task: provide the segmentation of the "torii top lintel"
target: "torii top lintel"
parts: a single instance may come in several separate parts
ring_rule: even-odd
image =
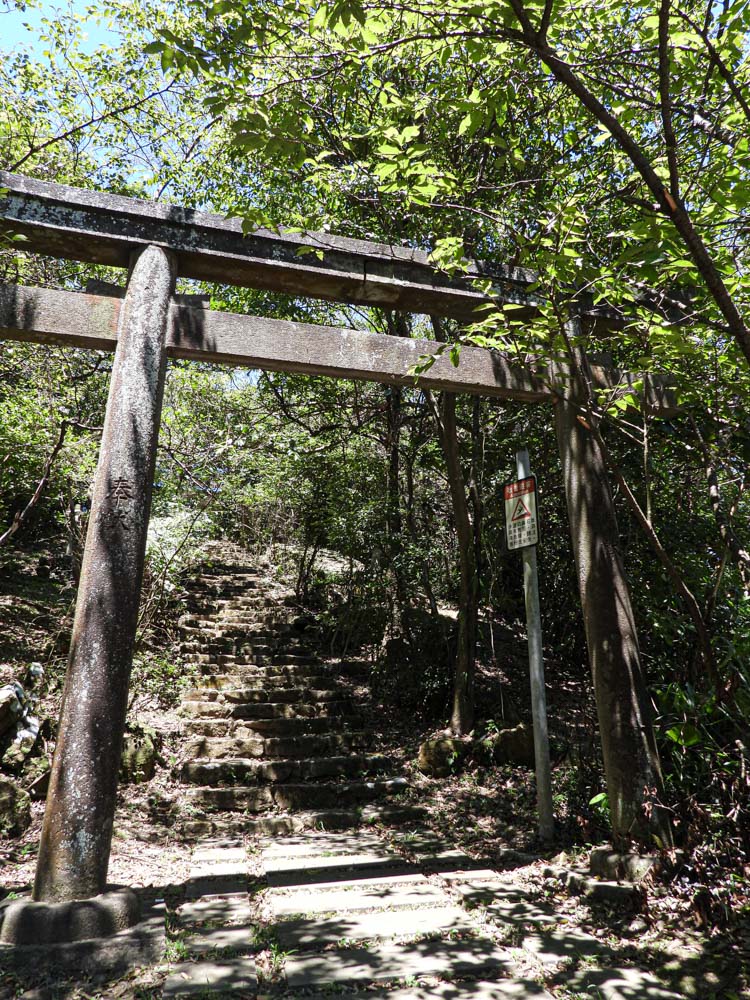
[[[91,263],[127,267],[132,251],[150,243],[175,252],[179,276],[344,302],[468,319],[487,298],[472,285],[471,278],[491,278],[498,301],[523,305],[533,312],[540,302],[531,289],[538,277],[529,270],[475,261],[470,264],[465,277],[451,277],[434,266],[426,252],[407,247],[378,244],[318,232],[299,234],[258,229],[243,235],[241,221],[190,209],[47,182],[0,171],[0,219],[11,231],[26,236],[28,250]]]

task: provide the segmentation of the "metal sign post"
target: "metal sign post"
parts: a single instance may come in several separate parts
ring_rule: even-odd
[[[526,609],[537,792],[537,803],[540,836],[543,841],[550,841],[554,835],[550,761],[546,709],[541,621],[538,585],[536,546],[538,539],[538,522],[536,502],[536,479],[531,475],[528,451],[524,449],[516,452],[518,482],[506,484],[504,492],[508,549],[521,548],[524,567],[524,585]]]

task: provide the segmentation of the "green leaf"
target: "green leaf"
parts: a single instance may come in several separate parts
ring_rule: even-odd
[[[668,738],[679,745],[685,748],[698,745],[702,740],[699,732],[695,726],[691,723],[686,722],[670,728],[665,732]]]

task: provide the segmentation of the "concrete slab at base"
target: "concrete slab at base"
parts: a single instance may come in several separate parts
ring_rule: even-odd
[[[220,921],[230,925],[247,922],[252,918],[253,910],[248,900],[247,892],[224,895],[207,896],[195,901],[188,902],[179,907],[177,914],[178,920],[181,926],[188,926]]]
[[[297,891],[302,891],[302,885],[309,894],[328,892],[332,890],[342,890],[349,891],[375,887],[393,887],[427,883],[425,876],[419,872],[392,872],[388,874],[364,877],[360,879],[350,877],[338,878],[300,883],[291,882],[287,885],[283,883],[274,887],[280,890]],[[325,872],[326,877],[331,873]]]
[[[187,963],[174,969],[164,984],[162,996],[166,998],[219,995],[231,995],[249,991],[253,996],[257,986],[254,958],[235,958],[233,959]]]
[[[264,868],[267,876],[281,872],[329,868],[346,868],[350,870],[362,866],[383,865],[389,863],[402,863],[400,858],[395,855],[388,855],[382,852],[376,852],[349,854],[342,854],[334,851],[323,853],[314,855],[268,858],[264,858]]]
[[[230,860],[226,862],[197,862],[192,865],[189,872],[189,878],[193,879],[198,878],[233,878],[240,879],[247,878],[248,868],[248,863],[246,858],[239,862],[234,862]]]
[[[271,887],[286,887],[330,883],[348,883],[368,880],[376,877],[390,878],[395,881],[405,875],[416,874],[413,866],[396,859],[390,860],[373,856],[363,856],[350,858],[310,859],[310,866],[305,866],[302,858],[296,861],[297,867],[266,869],[266,878]]]
[[[186,887],[186,899],[195,900],[205,896],[210,896],[240,893],[247,893],[248,879],[247,871],[239,874],[229,875],[222,875],[204,874],[190,877]]]
[[[472,926],[462,910],[454,905],[427,909],[382,910],[375,912],[340,914],[327,919],[317,917],[286,921],[276,925],[276,933],[280,944],[286,950],[318,948],[341,941],[415,937],[421,935],[471,931]]]
[[[495,881],[507,884],[507,879],[500,873],[492,869],[471,869],[457,868],[454,870],[443,870],[437,873],[440,878],[450,882],[454,882],[458,881],[463,882],[475,881],[490,882]]]
[[[135,967],[162,961],[166,944],[165,923],[165,907],[162,902],[144,908],[141,920],[134,926],[108,937],[64,943],[23,946],[0,944],[0,969],[22,972],[48,969],[75,974],[84,973],[99,979],[126,972]]]
[[[204,956],[212,952],[219,952],[231,949],[238,953],[247,954],[257,952],[258,925],[251,923],[246,924],[200,930],[185,940],[190,955]]]
[[[472,879],[464,882],[450,881],[451,890],[459,893],[466,904],[472,906],[489,905],[496,901],[511,902],[529,902],[531,898],[528,893],[509,883],[490,879]]]
[[[464,976],[490,970],[495,974],[511,975],[512,966],[507,953],[485,938],[461,941],[425,941],[403,945],[387,944],[372,948],[354,948],[288,959],[285,968],[287,982],[290,987],[302,987],[401,979],[411,976]]]
[[[619,968],[588,971],[580,973],[564,983],[566,989],[572,992],[587,993],[602,1000],[685,1000],[685,996],[667,989],[652,975],[633,968]]]
[[[0,943],[25,946],[65,943],[109,937],[135,925],[141,916],[141,903],[138,894],[129,888],[120,887],[87,899],[54,903],[36,902],[30,899],[14,900],[0,912]]]
[[[575,928],[570,928],[563,931],[554,931],[526,934],[521,945],[525,950],[531,952],[539,962],[546,966],[554,966],[572,963],[579,963],[582,957],[599,958],[603,964],[611,960],[612,953],[602,941]]]
[[[457,870],[487,870],[488,861],[475,859],[459,849],[445,849],[441,851],[432,852],[412,851],[420,865],[430,872],[439,873],[443,871],[453,872]]]
[[[380,990],[353,994],[347,994],[347,1000],[432,1000],[436,998],[440,1000],[554,1000],[542,986],[529,980],[499,980],[495,981],[444,983],[435,986],[413,987],[391,991]]]
[[[305,836],[292,836],[261,841],[260,847],[263,860],[317,856],[322,856],[328,853],[359,855],[364,853],[382,851],[384,845],[378,838],[368,834],[358,834],[312,834]]]
[[[542,926],[559,925],[559,916],[552,908],[538,904],[508,899],[499,899],[486,907],[486,914],[497,926],[513,926],[523,928],[533,925]]]
[[[387,883],[350,889],[312,892],[304,890],[269,895],[267,900],[273,914],[277,918],[327,913],[342,913],[366,910],[393,910],[405,907],[443,906],[448,902],[447,894],[429,883],[425,878],[420,882],[400,886]]]
[[[204,847],[197,849],[193,852],[192,858],[193,864],[203,864],[208,865],[215,864],[224,865],[233,864],[238,867],[247,866],[247,855],[244,847],[227,847],[216,846],[212,847]]]

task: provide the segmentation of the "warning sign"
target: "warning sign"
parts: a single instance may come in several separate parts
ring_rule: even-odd
[[[536,481],[534,475],[524,479],[504,485],[504,494],[507,541],[509,550],[537,544],[538,540],[538,526],[536,500]]]
[[[516,506],[513,512],[512,521],[513,523],[531,517],[531,512],[522,499],[520,499],[516,502]]]

